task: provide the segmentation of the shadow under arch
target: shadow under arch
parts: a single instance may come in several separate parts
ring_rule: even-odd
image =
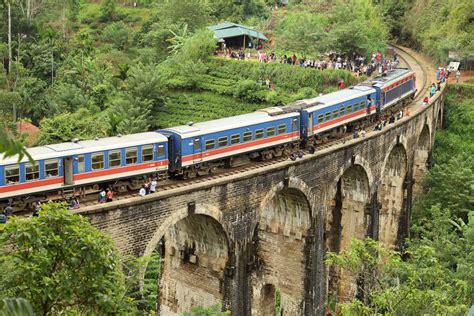
[[[408,215],[403,213],[406,208],[406,200],[409,196],[405,184],[408,174],[408,160],[406,148],[402,143],[398,143],[393,146],[384,160],[381,176],[381,184],[379,190],[380,203],[379,216],[379,226],[377,230],[379,239],[385,246],[393,248],[394,246],[399,245],[400,239],[405,233],[399,230],[405,226],[400,222]]]
[[[328,228],[329,232],[327,240],[327,247],[330,251],[338,253],[348,247],[352,238],[361,239],[365,238],[368,234],[370,225],[372,220],[371,215],[368,211],[371,194],[370,178],[365,168],[360,164],[354,163],[344,170],[337,180],[334,188],[332,188],[332,211],[328,213]],[[350,300],[358,294],[357,275],[352,275],[346,271],[332,267],[329,271],[329,281],[328,285],[329,295],[340,301]]]
[[[430,128],[428,124],[424,124],[424,125],[416,143],[414,152],[413,161],[413,165],[411,169],[413,173],[414,184],[413,185],[413,195],[418,196],[422,192],[423,188],[422,184],[425,175],[431,165],[431,153],[432,141]]]
[[[190,215],[188,207],[184,207],[176,211],[169,217],[163,222],[154,234],[151,240],[148,242],[143,254],[143,256],[147,256],[151,254],[157,247],[161,239],[166,233],[170,227],[171,227],[181,220],[189,216]],[[223,215],[221,211],[216,207],[208,204],[196,204],[195,210],[193,214],[207,215],[215,220],[221,224],[227,237],[228,243],[230,240],[228,232],[223,224]]]
[[[220,292],[224,284],[224,270],[230,258],[230,238],[222,220],[223,214],[218,208],[208,204],[196,204],[194,212],[190,212],[187,207],[177,210],[159,226],[153,237],[148,243],[144,253],[145,257],[151,254],[160,245],[164,251],[162,261],[162,270],[159,277],[158,300],[158,313],[175,314],[190,310],[193,304],[210,305],[206,303],[223,305],[225,299],[224,294]],[[147,264],[140,270],[140,289],[144,290],[144,280]],[[194,287],[194,283],[204,285],[202,289]],[[188,278],[181,278],[180,275],[188,275]],[[163,246],[159,243],[163,240]],[[177,306],[172,302],[178,302]]]
[[[332,182],[330,187],[328,191],[328,195],[329,199],[333,199],[336,193],[338,183],[343,175],[350,167],[358,165],[363,169],[366,175],[369,186],[369,193],[373,193],[374,189],[373,185],[375,179],[371,170],[369,162],[359,155],[355,155],[350,159],[345,161],[343,165],[339,169],[338,174]]]
[[[320,277],[313,277],[308,267],[312,265],[317,261],[321,261],[318,265],[322,265],[322,255],[316,259],[314,253],[318,247],[314,245],[323,241],[315,236],[315,221],[313,217],[313,213],[315,202],[310,188],[305,182],[297,178],[289,177],[288,179],[277,184],[268,192],[261,202],[257,210],[257,226],[255,230],[256,238],[256,255],[262,266],[252,276],[252,315],[269,315],[268,301],[274,306],[274,293],[278,290],[281,296],[281,305],[284,315],[300,315],[304,314],[305,309],[312,310],[312,301],[306,299],[305,293],[310,292],[317,278],[324,279]]]

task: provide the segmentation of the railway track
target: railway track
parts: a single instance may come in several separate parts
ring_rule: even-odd
[[[264,168],[290,159],[287,157],[279,157],[270,160],[258,162],[253,161],[243,166],[236,167],[229,169],[220,169],[215,173],[208,175],[186,180],[178,179],[168,179],[160,182],[157,188],[157,192],[163,192],[190,186],[202,184],[209,181],[219,179],[238,174]],[[392,45],[397,51],[398,55],[410,69],[414,70],[417,76],[417,81],[421,79],[421,82],[413,102],[408,107],[412,106],[424,96],[427,88],[427,77],[426,68],[413,56],[408,52],[397,45]],[[343,144],[353,139],[351,134],[346,136],[331,140],[317,146],[315,156],[322,150],[339,144]],[[138,196],[138,192],[115,193],[114,201],[119,201]],[[82,206],[81,209],[98,204],[94,195],[91,198],[81,201]],[[366,126],[366,130],[373,130],[377,123],[374,123]],[[311,155],[307,150],[304,155]]]

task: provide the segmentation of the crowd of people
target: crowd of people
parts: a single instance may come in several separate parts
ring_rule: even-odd
[[[311,58],[307,58],[303,56],[298,57],[296,54],[290,55],[285,54],[278,57],[274,52],[268,53],[259,49],[255,57],[248,53],[246,54],[243,50],[233,51],[230,49],[224,49],[224,56],[242,60],[256,58],[259,62],[266,63],[278,62],[284,64],[303,67],[313,68],[321,70],[328,69],[343,69],[351,71],[358,76],[361,75],[371,76],[376,70],[379,74],[398,67],[399,63],[397,55],[395,54],[392,59],[386,58],[383,57],[381,52],[373,52],[369,61],[366,61],[366,57],[355,53],[350,56],[339,55],[333,53],[322,59]]]
[[[157,184],[157,178],[153,178],[152,180],[147,179],[142,185],[142,186],[140,189],[138,194],[143,197],[144,196],[155,193],[156,192]]]

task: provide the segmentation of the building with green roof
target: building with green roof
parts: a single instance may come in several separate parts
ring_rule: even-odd
[[[268,38],[262,33],[250,27],[234,23],[229,22],[226,22],[215,25],[207,27],[214,32],[214,37],[221,43],[225,43],[227,47],[232,48],[252,48],[257,45],[264,41],[268,41]]]

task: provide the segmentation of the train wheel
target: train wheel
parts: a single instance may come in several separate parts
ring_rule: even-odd
[[[313,145],[309,145],[311,146],[308,146],[308,150],[310,154],[314,154],[316,150],[314,146]]]

